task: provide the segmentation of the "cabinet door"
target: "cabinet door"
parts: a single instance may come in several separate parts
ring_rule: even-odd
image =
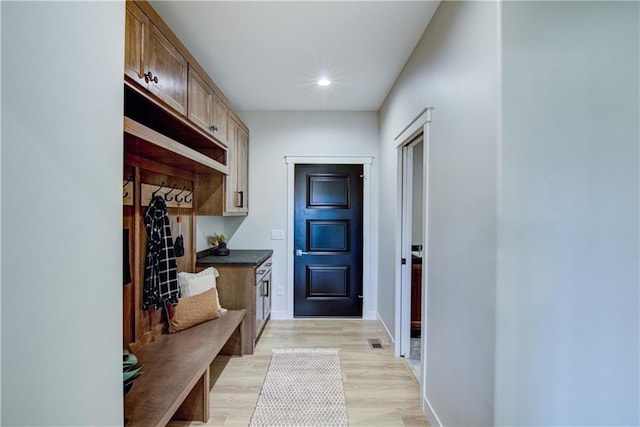
[[[237,139],[237,126],[233,120],[229,121],[228,138],[228,152],[227,150],[228,158],[229,174],[225,178],[225,208],[224,212],[233,214],[237,212],[239,199],[237,191],[237,175],[236,171],[237,167]]]
[[[256,305],[256,309],[255,326],[253,339],[256,339],[263,325],[264,321],[264,291],[262,282],[258,282],[255,287]]]
[[[236,137],[236,179],[237,183],[236,186],[239,198],[237,212],[248,213],[249,209],[248,202],[248,183],[249,157],[249,140],[248,135],[242,128],[238,127]]]
[[[200,127],[208,133],[213,133],[213,118],[214,92],[197,72],[193,68],[189,67],[188,100],[188,118],[194,123]]]
[[[147,17],[136,5],[131,2],[127,2],[126,7],[125,40],[125,74],[135,80],[144,84],[144,78],[146,59],[145,55],[148,42],[149,21]]]
[[[149,82],[148,89],[173,108],[180,113],[186,115],[187,105],[187,62],[184,58],[161,32],[156,26],[150,25],[149,43],[147,72],[150,72],[157,77],[158,81]]]
[[[213,133],[214,137],[224,144],[228,144],[228,134],[229,110],[223,102],[219,98],[214,96],[213,115],[213,123],[214,129]]]
[[[269,318],[271,310],[271,295],[272,289],[271,276],[270,272],[263,280],[263,295],[264,293],[263,302],[263,318],[265,321]]]
[[[248,148],[249,142],[247,133],[232,119],[230,119],[228,133],[228,151],[230,170],[230,174],[226,179],[226,201],[225,212],[231,214],[248,214]]]

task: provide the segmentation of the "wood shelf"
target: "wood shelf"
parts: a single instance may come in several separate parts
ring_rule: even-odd
[[[193,123],[184,116],[176,112],[159,98],[141,87],[136,83],[131,81],[129,77],[125,75],[124,86],[124,115],[131,118],[196,150],[209,150],[215,159],[222,163],[227,164],[225,156],[227,145],[219,141]]]
[[[196,150],[178,142],[128,117],[124,117],[124,136],[125,152],[173,167],[195,173],[204,174],[217,173],[228,175],[229,171],[227,166]]]

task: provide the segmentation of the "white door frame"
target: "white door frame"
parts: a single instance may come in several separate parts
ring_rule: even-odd
[[[399,356],[408,357],[410,352],[412,289],[412,263],[413,223],[413,197],[404,197],[414,194],[413,181],[414,167],[414,149],[416,145],[424,141],[421,135],[399,148],[398,153],[402,179],[398,181],[401,185],[399,192],[401,201],[398,205],[401,227],[399,252],[401,260],[405,260],[404,264],[400,264],[401,279],[397,298],[400,302],[399,343]]]
[[[411,259],[410,244],[408,254],[406,252],[407,245],[403,245],[403,230],[402,221],[406,220],[403,210],[403,202],[402,185],[404,177],[403,164],[403,148],[412,142],[421,132],[423,139],[423,256],[422,272],[421,357],[421,376],[420,380],[423,411],[428,410],[425,406],[427,385],[426,369],[427,365],[427,343],[428,333],[427,326],[428,304],[428,273],[429,259],[428,255],[429,243],[429,177],[431,168],[429,163],[430,147],[430,129],[433,107],[425,107],[404,129],[395,139],[400,141],[396,146],[398,153],[398,181],[397,204],[398,208],[396,226],[396,235],[401,236],[397,241],[396,253],[402,256],[408,256],[407,260]],[[410,310],[411,302],[410,285],[410,263],[404,266],[398,261],[396,265],[396,281],[395,334],[397,338],[395,344],[395,356],[400,356],[403,345],[403,336],[410,336]],[[409,321],[403,323],[407,317]]]
[[[373,162],[373,157],[323,157],[285,156],[285,161],[287,165],[287,271],[287,314],[285,319],[293,319],[294,307],[294,274],[293,270],[294,262],[294,200],[295,164],[363,164],[363,170],[363,284],[363,320],[376,320],[377,284],[372,269],[376,264],[372,262],[371,251],[372,238],[371,233],[371,166]]]

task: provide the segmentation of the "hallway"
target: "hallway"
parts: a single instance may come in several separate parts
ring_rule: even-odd
[[[225,368],[221,373],[215,368],[212,377],[219,375],[211,392],[211,418],[208,424],[196,423],[171,423],[170,426],[191,425],[234,426],[247,426],[252,415],[270,359],[272,348],[295,347],[339,347],[349,422],[351,426],[429,426],[428,420],[420,409],[419,386],[403,359],[395,358],[384,333],[377,321],[316,319],[269,321],[259,341],[254,354],[239,358],[219,357],[213,365]],[[382,342],[384,349],[371,349],[368,338],[377,338]]]

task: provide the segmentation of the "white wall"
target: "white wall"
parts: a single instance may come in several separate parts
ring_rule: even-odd
[[[427,348],[426,397],[443,425],[491,425],[493,421],[493,395],[495,328],[494,320],[496,253],[496,161],[498,66],[498,8],[495,2],[442,2],[380,112],[381,146],[380,199],[387,202],[380,204],[380,230],[395,230],[397,164],[394,138],[424,106],[434,106],[428,169],[430,197],[428,259],[422,261],[427,268],[428,280],[426,332]],[[394,287],[397,256],[379,256],[379,312],[391,331],[394,327]]]
[[[376,112],[278,112],[247,111],[238,113],[250,130],[249,216],[245,218],[208,218],[198,217],[198,235],[208,235],[223,228],[230,236],[229,249],[273,249],[273,289],[282,286],[287,287],[287,265],[286,240],[270,240],[270,230],[275,229],[287,230],[287,167],[284,156],[365,156],[378,157],[378,120]],[[286,316],[288,295],[278,296],[273,293],[273,316]],[[372,194],[377,194],[377,166],[375,159],[372,168]],[[376,224],[374,212],[371,219]]]
[[[122,279],[121,206],[123,88],[124,2],[2,2],[2,272],[2,425],[121,425],[123,420],[121,359],[122,341]]]
[[[640,425],[639,408],[639,194],[639,3],[633,2],[504,2],[503,7],[503,108],[500,181],[499,276],[497,295],[496,424],[505,425]]]
[[[381,110],[381,176],[397,177],[393,138],[423,106],[434,105],[429,168],[430,215],[429,232],[426,395],[434,421],[447,425],[632,425],[640,424],[639,367],[640,354],[639,261],[640,92],[640,5],[636,2],[507,2],[501,3],[443,2]],[[390,288],[379,286],[379,310],[385,323],[393,322],[393,294]],[[395,208],[380,204],[380,231],[395,224]],[[380,284],[394,280],[394,265],[385,257],[380,257]],[[394,196],[396,183],[380,180],[380,200]]]

